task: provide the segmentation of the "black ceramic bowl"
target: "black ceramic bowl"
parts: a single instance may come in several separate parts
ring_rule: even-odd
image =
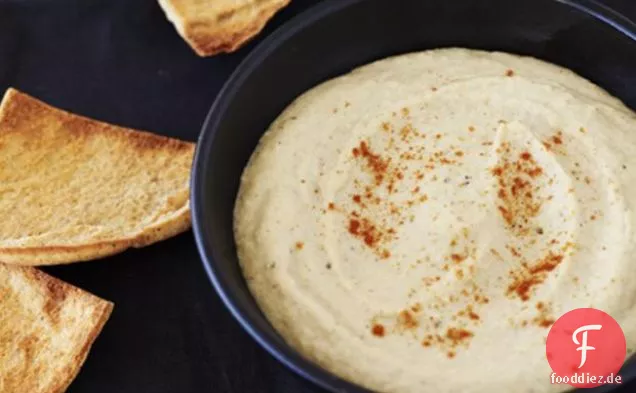
[[[207,118],[198,145],[192,177],[193,224],[199,249],[211,281],[228,308],[246,330],[270,353],[297,373],[334,392],[361,392],[365,391],[312,364],[285,343],[264,317],[247,288],[238,264],[232,227],[234,204],[242,171],[259,139],[268,126],[293,99],[316,84],[374,60],[405,52],[452,46],[504,51],[537,57],[569,68],[603,87],[626,102],[632,109],[636,108],[636,27],[624,17],[591,0],[328,0],[296,17],[270,36],[251,53],[238,68],[219,95]],[[636,375],[636,363],[630,360],[623,371],[623,378],[630,379]],[[596,391],[605,391],[610,387],[601,387]]]

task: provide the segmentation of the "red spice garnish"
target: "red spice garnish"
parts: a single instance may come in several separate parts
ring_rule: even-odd
[[[425,136],[409,124],[399,125],[383,122],[380,127],[388,132],[388,144],[381,147],[385,150],[373,150],[369,140],[362,140],[352,150],[353,156],[361,167],[366,172],[366,176],[352,180],[355,191],[350,194],[353,202],[358,205],[357,211],[349,212],[344,222],[347,231],[372,250],[375,255],[382,259],[388,259],[391,254],[387,244],[397,238],[396,226],[405,224],[407,220],[413,221],[415,216],[411,214],[409,208],[427,201],[428,196],[420,193],[420,187],[416,185],[408,188],[416,195],[412,199],[398,200],[392,195],[399,191],[403,191],[401,183],[405,178],[420,180],[424,179],[424,170],[434,168],[435,163],[456,163],[444,157],[445,152],[439,151],[430,156],[431,160],[426,169],[422,167],[410,172],[409,162],[413,160],[427,161],[423,154],[423,149],[409,143],[411,138]],[[407,146],[396,146],[397,134]],[[408,108],[403,108],[401,112],[405,116],[409,114]]]
[[[355,219],[351,219],[349,222],[349,232],[354,235],[358,235],[359,234],[360,222],[359,220]]]
[[[541,283],[540,279],[536,277],[529,277],[518,282],[508,287],[508,291],[514,291],[518,295],[521,300],[526,301],[530,299],[530,291],[534,285]]]
[[[407,329],[413,329],[419,326],[419,323],[416,318],[412,315],[410,311],[406,310],[402,310],[398,315],[398,319],[397,322],[400,327],[406,330]]]
[[[538,167],[525,171],[527,172],[524,173],[527,173],[530,177],[535,178],[543,174],[543,172],[542,168]]]
[[[383,325],[379,324],[374,324],[371,331],[372,331],[372,334],[377,337],[384,337],[385,333],[385,329]]]
[[[512,255],[518,258],[521,257],[521,254],[515,247],[511,246],[506,246],[506,247],[510,252]]]
[[[477,303],[481,304],[485,304],[489,303],[489,298],[486,297],[478,294],[474,294],[474,299]]]
[[[554,145],[559,145],[563,144],[563,138],[562,140],[563,132],[561,131],[557,131],[557,133],[542,142],[547,151],[552,151],[553,146]],[[560,153],[565,154],[562,150]]]
[[[355,236],[366,246],[370,248],[380,259],[388,259],[391,254],[385,245],[396,238],[396,230],[391,225],[403,225],[407,216],[407,209],[420,202],[426,202],[426,195],[418,196],[412,200],[395,201],[391,198],[387,198],[380,188],[387,190],[389,195],[398,191],[399,183],[408,176],[419,175],[418,178],[423,178],[421,171],[408,175],[405,171],[409,170],[409,166],[404,164],[402,160],[418,159],[411,153],[400,153],[399,149],[390,142],[386,149],[396,151],[398,158],[397,162],[393,162],[395,157],[384,157],[372,150],[369,142],[362,140],[355,149],[357,153],[354,155],[371,178],[353,179],[356,190],[351,197],[354,202],[359,205],[361,210],[357,212],[350,212],[345,222],[348,232]],[[399,132],[405,136],[419,135],[418,131],[414,129],[410,124],[401,128]],[[385,122],[381,127],[392,133],[397,129]],[[419,191],[419,187],[415,187],[415,192]]]
[[[462,341],[466,339],[474,336],[475,335],[471,332],[467,330],[459,328],[449,328],[446,333],[446,338],[451,339],[453,344],[457,344]]]
[[[540,327],[547,328],[553,325],[555,321],[554,319],[550,318],[546,318],[544,319],[539,319],[537,322]]]
[[[518,236],[525,235],[530,231],[528,225],[531,219],[538,215],[541,208],[541,203],[534,197],[532,180],[543,174],[543,169],[538,165],[529,152],[522,152],[517,160],[511,161],[504,155],[501,164],[491,170],[492,175],[497,177],[499,188],[497,194],[501,202],[498,209],[509,228]],[[510,148],[505,142],[498,150],[508,152]]]
[[[377,184],[379,185],[383,180],[386,174],[387,169],[389,164],[389,160],[383,160],[379,155],[372,152],[369,147],[368,142],[362,141],[359,146],[360,155],[366,159],[367,166],[371,171],[375,178]]]
[[[334,210],[335,208],[335,204],[332,202],[328,204],[328,209],[330,210]]]
[[[471,132],[475,131],[475,127],[471,126],[470,127],[469,125],[468,130]]]
[[[534,274],[546,272],[549,272],[553,270],[561,263],[565,256],[555,254],[551,252],[536,265],[529,268],[528,270],[530,274]]]
[[[512,225],[513,221],[513,219],[512,215],[509,210],[508,210],[502,206],[499,206],[498,208],[501,214],[504,219],[508,224],[508,225]]]
[[[556,254],[551,251],[547,255],[532,266],[526,266],[524,271],[516,274],[516,278],[509,286],[507,292],[509,294],[516,294],[521,300],[525,301],[529,300],[532,288],[544,282],[547,277],[547,274],[555,269],[563,260],[565,256]]]
[[[302,250],[304,246],[304,243],[299,241],[300,242],[296,242],[295,246],[297,250]]]
[[[359,219],[357,218],[351,218],[348,223],[348,229],[349,233],[359,238],[368,246],[375,249],[378,244],[384,235],[388,234],[388,231],[381,232],[376,225],[372,224],[368,219],[364,218]],[[376,250],[377,252],[382,258],[391,256],[382,250]]]
[[[513,178],[513,184],[511,187],[511,192],[514,197],[516,197],[519,191],[520,190],[528,186],[530,182],[525,181],[518,177]]]
[[[460,263],[464,261],[467,257],[467,256],[457,254],[453,253],[455,254],[451,254],[451,259],[456,263]]]
[[[514,76],[514,71],[512,69],[508,69],[505,74],[506,76],[510,77]]]
[[[551,326],[555,321],[549,314],[551,310],[549,306],[542,302],[538,302],[536,305],[537,310],[539,311],[539,315],[532,320],[536,325],[540,327],[547,328]]]

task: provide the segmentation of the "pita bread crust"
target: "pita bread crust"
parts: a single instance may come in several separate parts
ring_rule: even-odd
[[[158,0],[168,19],[174,24],[178,32],[199,56],[209,56],[224,52],[229,53],[238,49],[259,33],[273,16],[281,9],[288,5],[291,0]]]
[[[0,391],[15,393],[61,393],[65,391],[78,374],[88,355],[93,344],[109,318],[113,309],[113,304],[50,276],[34,268],[4,265],[0,264]]]
[[[9,89],[0,105],[0,194],[7,193],[0,201],[5,228],[0,228],[0,262],[21,265],[50,265],[92,260],[116,254],[133,247],[143,247],[179,234],[190,228],[189,179],[195,144],[144,132],[114,126],[59,110],[14,89]],[[79,179],[86,183],[63,192],[56,188],[36,197],[31,194],[45,189],[51,178],[35,173],[48,167],[44,164],[37,164],[38,160],[55,150],[64,150],[68,153],[65,164],[58,164],[60,157],[56,157],[57,171],[71,171],[70,182],[80,170],[91,178]],[[83,225],[80,215],[89,214],[107,203],[113,204],[111,211],[103,212],[103,217],[92,217],[93,225]],[[139,206],[134,197],[127,198],[127,192],[154,203]],[[51,222],[43,224],[29,214],[47,216]],[[109,190],[115,188],[120,199],[108,200]],[[25,204],[24,199],[30,199],[30,207],[20,209],[18,203]],[[117,218],[117,208],[129,214]],[[62,213],[48,210],[65,209],[61,205],[72,211]],[[105,196],[101,204],[93,199],[97,196]],[[22,213],[21,217],[12,217],[12,212]],[[76,200],[75,206],[68,205],[68,200]],[[19,161],[23,164],[16,168],[15,161]],[[97,231],[92,237],[90,230]],[[61,187],[66,184],[58,180]]]

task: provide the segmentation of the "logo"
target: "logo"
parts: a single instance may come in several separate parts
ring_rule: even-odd
[[[583,337],[581,346],[577,348],[577,351],[581,351],[581,362],[578,368],[583,367],[586,361],[586,355],[588,350],[595,350],[595,348],[591,346],[587,346],[588,330],[601,330],[603,325],[587,325],[581,327],[574,331],[573,336],[572,334],[572,339],[575,344],[580,344],[577,338],[578,333],[582,332]]]
[[[577,388],[591,388],[610,383],[622,383],[621,377],[617,375],[626,358],[626,342],[624,334],[618,322],[605,312],[591,308],[582,308],[573,310],[563,315],[554,323],[549,332],[546,343],[546,356],[550,366],[554,372],[550,377],[552,383],[565,383]]]

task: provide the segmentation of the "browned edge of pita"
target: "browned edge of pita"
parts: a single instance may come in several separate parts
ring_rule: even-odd
[[[92,329],[87,335],[80,350],[76,355],[72,362],[66,365],[59,373],[49,386],[45,387],[42,393],[61,393],[65,392],[78,375],[87,358],[94,343],[102,331],[106,323],[110,317],[114,308],[114,304],[79,288],[60,280],[32,267],[11,266],[3,266],[7,269],[20,269],[30,282],[35,286],[40,287],[43,292],[49,292],[52,304],[48,305],[51,309],[57,309],[59,303],[67,299],[76,298],[74,299],[82,298],[85,304],[89,301],[96,305],[93,315]],[[0,266],[0,273],[3,267]]]
[[[191,216],[189,204],[168,220],[149,227],[135,237],[106,242],[102,241],[75,246],[65,245],[53,245],[37,247],[11,248],[0,248],[0,263],[27,266],[39,266],[64,264],[94,260],[118,254],[130,248],[141,248],[168,239],[191,229]],[[194,155],[195,143],[180,140],[159,135],[144,131],[120,127],[69,112],[52,106],[27,94],[10,87],[8,88],[0,105],[0,123],[6,122],[10,127],[13,123],[43,116],[53,116],[73,124],[74,128],[66,130],[72,134],[83,134],[88,126],[102,128],[99,132],[116,138],[125,139],[140,149],[168,149],[177,152],[185,151]]]
[[[0,248],[0,263],[27,266],[38,266],[57,265],[91,261],[118,254],[132,248],[141,248],[173,237],[185,232],[191,228],[190,211],[183,216],[178,216],[167,222],[163,222],[162,226],[133,238],[107,242],[98,242],[76,246],[55,245],[40,247],[18,248]],[[164,224],[168,227],[163,228]]]
[[[239,49],[262,31],[271,18],[279,11],[288,5],[291,0],[272,0],[270,4],[264,7],[247,23],[241,23],[225,28],[217,28],[221,22],[232,17],[232,13],[220,14],[215,21],[190,19],[181,10],[182,4],[193,0],[158,0],[169,21],[173,23],[181,36],[195,52],[198,56],[207,57],[222,53],[230,53]],[[265,3],[262,0],[256,3]]]

